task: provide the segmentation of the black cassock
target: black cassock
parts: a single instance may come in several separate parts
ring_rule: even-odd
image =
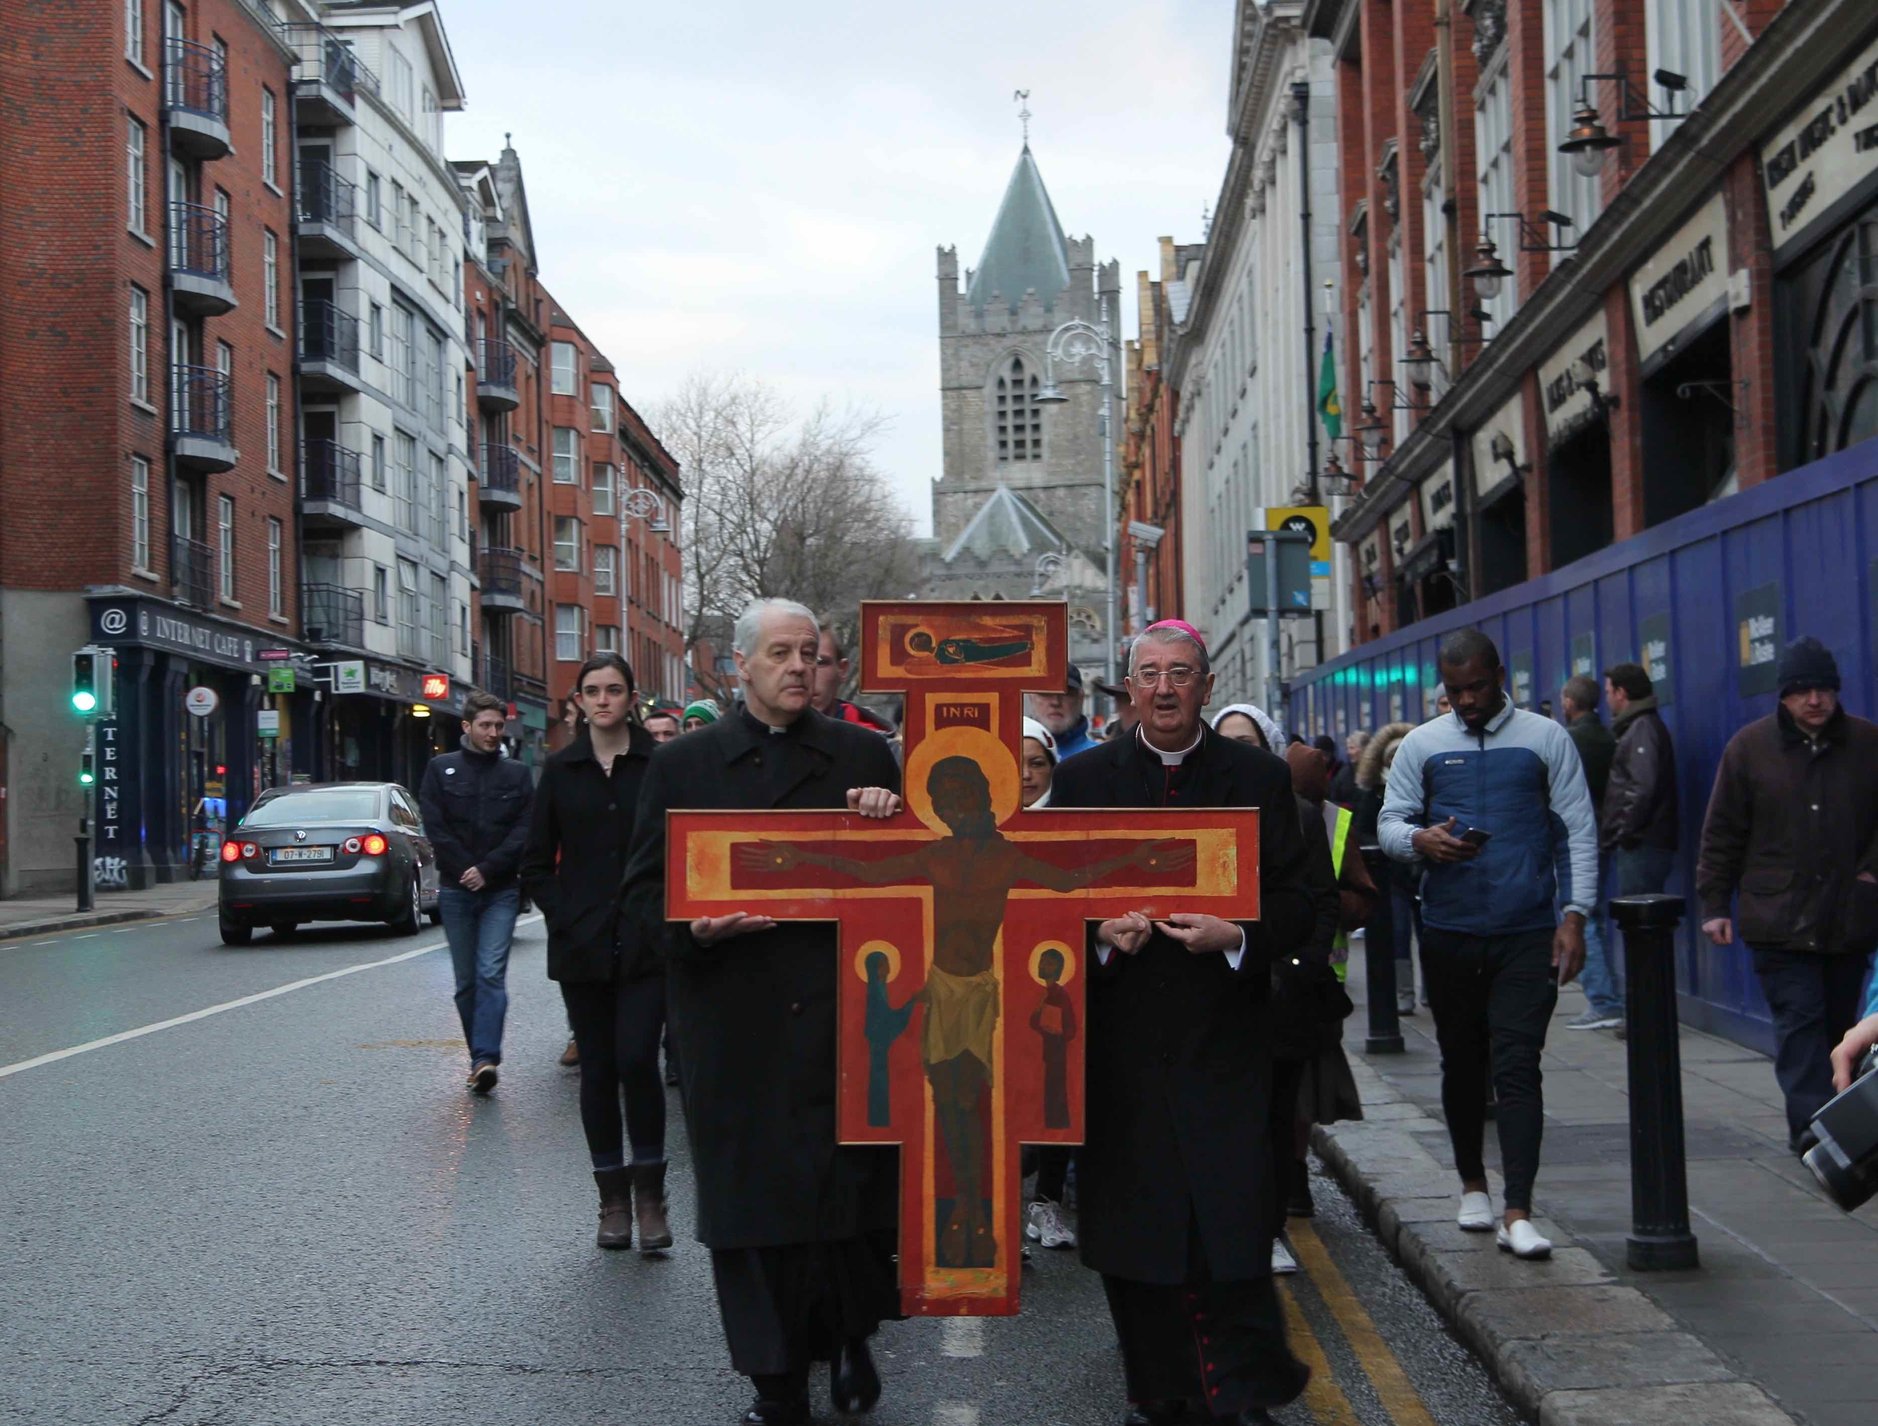
[[[662,942],[667,958],[669,1018],[680,1062],[686,1126],[697,1181],[697,1237],[710,1249],[724,1330],[735,1369],[750,1376],[795,1373],[899,1313],[896,1279],[897,1163],[892,1149],[841,1147],[836,1136],[838,931],[831,923],[793,923],[702,947],[683,923],[664,923],[665,813],[675,809],[841,809],[852,787],[899,787],[899,770],[886,739],[871,730],[809,712],[777,734],[742,710],[659,748],[646,775],[625,882],[627,924]]]
[[[1080,1159],[1080,1237],[1083,1260],[1102,1274],[1123,1355],[1130,1398],[1138,1402],[1187,1400],[1220,1417],[1293,1399],[1306,1376],[1288,1350],[1270,1266],[1275,1194],[1267,1128],[1272,1071],[1269,1017],[1272,962],[1308,945],[1324,893],[1313,888],[1287,765],[1275,755],[1204,730],[1200,744],[1174,767],[1131,735],[1070,757],[1055,771],[1050,807],[1258,807],[1260,814],[1260,920],[1245,922],[1247,949],[1235,971],[1223,954],[1195,955],[1158,931],[1134,957],[1114,952],[1104,967],[1091,951],[1087,1015],[1086,1136]]]

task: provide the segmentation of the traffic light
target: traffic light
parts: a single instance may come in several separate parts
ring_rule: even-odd
[[[78,780],[81,787],[89,788],[94,785],[96,780],[95,769],[95,755],[92,750],[88,749],[81,754],[81,763]]]
[[[75,712],[86,718],[106,718],[113,714],[113,656],[110,650],[87,646],[74,652],[70,703]]]

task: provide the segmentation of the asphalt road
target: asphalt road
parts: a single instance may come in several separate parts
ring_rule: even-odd
[[[673,1118],[672,1200],[680,1247],[662,1260],[593,1248],[594,1193],[579,1130],[572,1072],[554,1064],[566,1035],[537,920],[522,923],[511,968],[511,1015],[502,1086],[486,1101],[462,1091],[463,1051],[440,934],[338,929],[224,949],[209,916],[0,944],[0,1422],[94,1426],[418,1426],[736,1422],[749,1394],[725,1362],[704,1251],[688,1239],[690,1184],[680,1122]],[[1294,1232],[1307,1273],[1286,1282],[1297,1350],[1319,1370],[1308,1397],[1279,1414],[1290,1426],[1511,1426],[1518,1418],[1324,1178],[1317,1179],[1318,1217]],[[1122,1378],[1097,1279],[1069,1252],[1037,1253],[1019,1318],[889,1324],[876,1346],[887,1394],[872,1419],[888,1426],[1063,1425],[1119,1421]]]

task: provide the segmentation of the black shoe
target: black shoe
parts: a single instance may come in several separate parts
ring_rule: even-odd
[[[881,1384],[866,1338],[854,1338],[843,1344],[830,1364],[830,1387],[832,1403],[838,1412],[851,1415],[863,1414],[871,1410],[881,1397]]]
[[[804,1396],[785,1400],[758,1397],[741,1418],[742,1426],[808,1426],[811,1416],[808,1399]]]
[[[479,1061],[472,1068],[467,1080],[468,1087],[474,1092],[481,1094],[487,1094],[495,1087],[499,1079],[497,1067],[492,1061]]]
[[[1122,1422],[1122,1426],[1176,1426],[1187,1418],[1186,1403],[1179,1401],[1149,1401],[1133,1404]]]
[[[1819,1140],[1812,1128],[1808,1127],[1795,1135],[1789,1135],[1789,1150],[1797,1157],[1803,1158],[1807,1152],[1818,1144]]]

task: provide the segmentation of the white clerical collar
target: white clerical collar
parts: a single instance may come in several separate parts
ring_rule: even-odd
[[[1165,751],[1150,744],[1137,725],[1137,735],[1143,748],[1158,757],[1165,766],[1170,767],[1178,766],[1193,752],[1198,749],[1204,738],[1204,729],[1197,731],[1193,742],[1183,749],[1172,752]]]

